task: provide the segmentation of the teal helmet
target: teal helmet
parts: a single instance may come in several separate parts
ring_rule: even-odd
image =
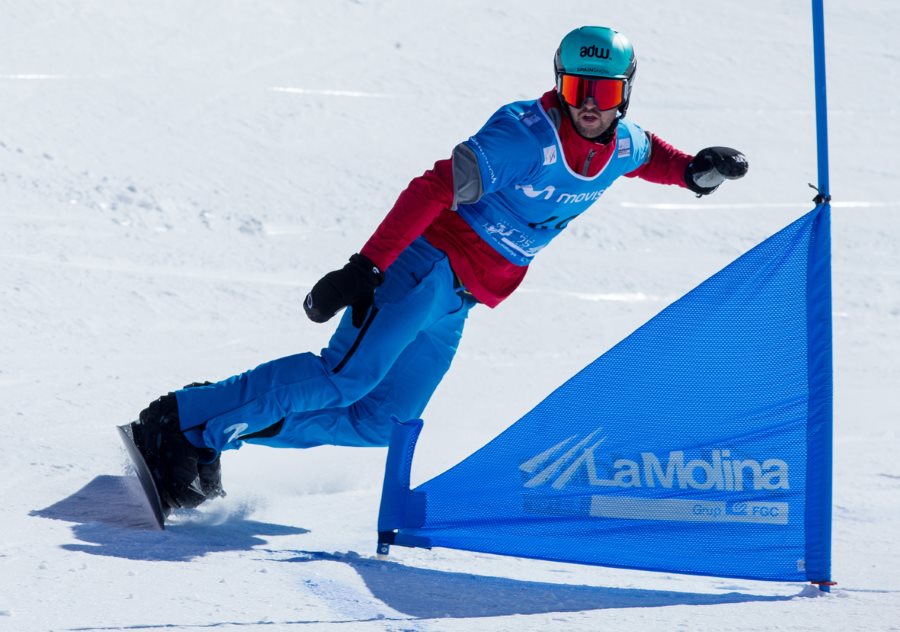
[[[558,88],[561,88],[562,75],[571,75],[588,78],[607,79],[618,79],[624,81],[623,99],[618,109],[623,118],[627,110],[636,71],[636,59],[633,48],[627,37],[611,28],[599,26],[584,26],[570,32],[562,40],[556,52],[554,60],[554,69]]]

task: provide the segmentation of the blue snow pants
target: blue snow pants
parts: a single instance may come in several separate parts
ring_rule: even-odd
[[[403,251],[385,273],[384,283],[375,291],[375,302],[361,328],[352,326],[350,308],[346,309],[337,329],[322,354],[300,353],[265,363],[256,368],[214,384],[176,391],[181,427],[192,444],[219,452],[240,447],[244,441],[278,447],[306,448],[321,445],[366,446],[387,446],[394,416],[404,421],[418,418],[447,370],[456,351],[468,312],[476,301],[457,281],[445,254],[420,237]]]

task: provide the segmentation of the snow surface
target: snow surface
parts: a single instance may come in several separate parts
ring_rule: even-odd
[[[560,564],[445,550],[395,549],[389,562],[374,560],[376,514],[385,450],[323,448],[302,452],[249,447],[223,458],[227,499],[179,516],[164,533],[152,529],[113,426],[130,420],[157,394],[198,379],[220,379],[269,359],[323,346],[333,327],[310,324],[299,305],[310,284],[359,248],[408,181],[474,131],[503,102],[537,96],[552,85],[551,57],[562,34],[583,23],[612,24],[630,35],[641,58],[630,117],[688,152],[719,143],[744,149],[752,163],[749,177],[699,201],[683,190],[624,180],[540,257],[521,290],[496,310],[475,309],[454,366],[429,406],[413,469],[414,484],[439,473],[477,449],[573,374],[673,300],[812,206],[807,182],[816,181],[810,14],[808,2],[630,3],[511,1],[416,2],[412,0],[102,2],[5,0],[0,5],[0,501],[0,630],[651,630],[900,630],[900,341],[900,205],[897,201],[900,6],[895,0],[829,1],[826,7],[832,164],[836,394],[835,413],[834,576],[841,586],[823,598],[801,585],[670,575]]]

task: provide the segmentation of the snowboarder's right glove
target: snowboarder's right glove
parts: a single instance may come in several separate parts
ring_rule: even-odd
[[[367,257],[360,254],[354,254],[342,269],[330,272],[317,282],[305,298],[304,307],[307,316],[314,322],[323,323],[333,317],[337,311],[351,305],[353,325],[358,328],[363,324],[366,315],[374,300],[374,291],[383,281],[383,272]]]
[[[712,193],[725,179],[738,179],[745,175],[749,166],[746,157],[740,152],[734,149],[726,147],[708,147],[700,151],[688,165],[685,171],[685,181],[687,188],[700,196]]]

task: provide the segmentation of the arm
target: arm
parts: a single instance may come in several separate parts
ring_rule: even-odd
[[[432,169],[412,180],[408,186],[400,195],[394,205],[379,226],[360,251],[382,270],[387,269],[400,253],[425,230],[443,209],[451,208],[454,198],[452,164],[450,159],[438,160]]]
[[[352,321],[354,326],[361,327],[374,299],[374,291],[383,281],[383,273],[407,246],[422,233],[438,214],[452,203],[453,198],[450,160],[441,160],[436,163],[433,169],[412,180],[407,189],[402,192],[394,206],[358,254],[354,254],[343,268],[329,273],[316,283],[305,299],[304,308],[309,318],[315,322],[327,322],[337,311],[346,306],[353,306]]]
[[[309,318],[316,322],[326,322],[342,307],[353,306],[353,325],[360,328],[373,302],[375,289],[383,282],[383,273],[409,244],[422,234],[443,210],[456,208],[457,204],[474,203],[483,195],[503,186],[510,180],[515,181],[522,172],[533,167],[534,160],[540,156],[540,148],[535,149],[533,140],[522,134],[518,122],[500,111],[475,135],[454,150],[453,158],[436,162],[432,169],[413,179],[359,253],[352,256],[344,268],[329,273],[314,285],[304,301],[304,308]],[[529,152],[516,151],[524,147],[533,151]]]
[[[627,177],[638,177],[653,183],[686,187],[685,171],[693,157],[679,150],[654,134],[647,132],[647,136],[650,141],[650,152],[649,159],[642,165],[635,170],[627,174]]]
[[[700,196],[712,193],[725,179],[739,179],[747,173],[748,163],[745,156],[736,150],[725,147],[711,147],[703,149],[694,157],[682,152],[653,134],[646,133],[651,142],[650,158],[639,168],[626,175],[630,177],[639,177],[648,181],[660,184],[673,184],[687,188]]]

